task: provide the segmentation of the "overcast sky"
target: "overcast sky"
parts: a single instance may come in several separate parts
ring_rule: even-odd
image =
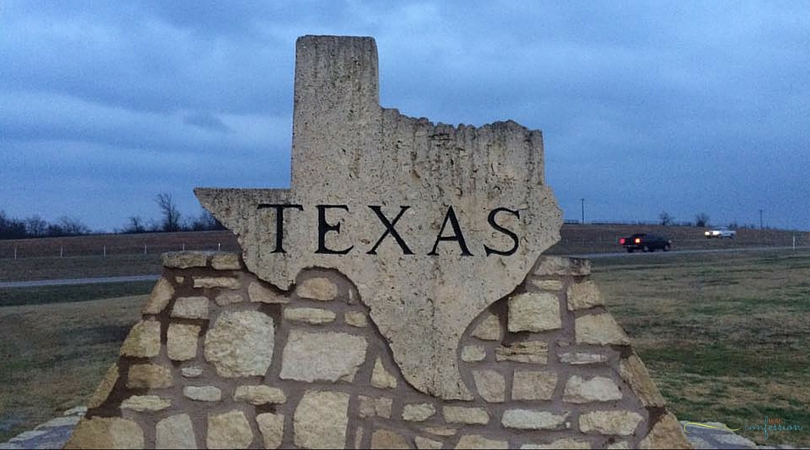
[[[96,230],[123,229],[131,216],[157,220],[156,194],[171,193],[186,217],[201,213],[193,187],[289,187],[295,39],[308,33],[376,37],[380,62],[381,103],[408,115],[445,123],[481,125],[507,118],[544,133],[546,175],[567,220],[580,220],[580,199],[585,198],[586,221],[654,221],[665,210],[678,221],[693,221],[697,213],[706,212],[712,224],[758,224],[761,208],[766,226],[810,230],[810,1],[683,2],[503,2],[447,1],[407,2],[315,1],[275,2],[61,1],[1,0],[0,5],[0,209],[19,220],[36,214],[51,222],[64,215],[77,218]]]

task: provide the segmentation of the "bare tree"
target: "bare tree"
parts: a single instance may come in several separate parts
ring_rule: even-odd
[[[37,215],[33,215],[25,220],[26,224],[26,228],[27,234],[31,237],[42,237],[47,234],[48,224],[44,219]]]
[[[705,227],[708,225],[709,219],[709,215],[704,212],[701,212],[695,216],[695,226],[700,227]]]
[[[147,231],[143,219],[139,216],[130,216],[128,225],[124,228],[123,233],[143,233]]]
[[[204,209],[199,216],[191,222],[188,226],[191,230],[196,231],[224,230],[225,228],[211,213]]]
[[[181,214],[177,208],[172,198],[171,194],[165,193],[159,193],[155,200],[161,211],[162,219],[161,230],[167,232],[181,231]]]
[[[667,212],[665,211],[659,215],[659,219],[661,223],[661,225],[666,226],[672,225],[674,222],[674,217]]]

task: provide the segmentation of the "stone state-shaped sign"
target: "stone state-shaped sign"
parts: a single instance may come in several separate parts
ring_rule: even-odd
[[[310,268],[334,269],[353,282],[362,302],[370,308],[370,317],[388,343],[406,381],[422,392],[445,399],[473,399],[458,371],[458,343],[468,324],[491,304],[508,295],[522,282],[542,252],[558,240],[562,214],[544,179],[542,135],[510,121],[477,127],[444,125],[405,116],[379,105],[377,52],[373,38],[306,36],[297,42],[292,167],[292,186],[289,190],[199,189],[195,191],[202,204],[239,238],[248,270],[285,292],[293,288],[301,271]]]

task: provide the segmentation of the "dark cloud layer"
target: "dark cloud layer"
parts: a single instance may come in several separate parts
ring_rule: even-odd
[[[370,35],[378,39],[382,104],[435,122],[481,124],[508,119],[544,131],[548,179],[568,219],[579,219],[581,197],[586,199],[587,220],[655,220],[663,210],[684,221],[706,211],[715,223],[758,223],[761,208],[769,225],[810,230],[810,201],[807,174],[810,169],[810,6],[805,2],[649,2],[640,4],[545,2],[530,6],[513,2],[427,2],[395,4],[353,1],[253,2],[43,2],[6,0],[0,4],[0,208],[11,216],[78,217],[95,229],[122,228],[129,216],[156,217],[154,198],[158,192],[171,192],[189,216],[200,211],[191,191],[196,186],[279,187],[289,184],[294,40],[304,34]]]

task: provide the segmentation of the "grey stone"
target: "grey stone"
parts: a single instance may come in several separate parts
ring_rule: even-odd
[[[171,317],[175,318],[196,319],[208,319],[209,307],[207,298],[202,296],[196,296],[194,297],[182,297],[177,299],[172,310]]]
[[[455,448],[458,449],[508,449],[508,441],[498,440],[492,440],[480,435],[462,435]]]
[[[263,313],[254,311],[225,311],[218,318],[206,334],[204,346],[205,359],[214,365],[219,375],[225,377],[261,376],[265,374],[271,363],[274,347],[274,327],[272,319]]]
[[[183,389],[183,395],[191,400],[209,402],[219,402],[222,398],[222,393],[220,389],[214,386],[185,386]]]
[[[488,369],[476,370],[472,371],[476,389],[479,394],[486,402],[493,403],[503,402],[505,395],[505,380],[502,374],[496,371]]]
[[[286,402],[286,394],[281,389],[264,385],[250,386],[238,386],[233,397],[235,401],[245,401],[253,405],[274,404],[282,404]]]
[[[560,362],[567,363],[573,365],[598,364],[607,362],[608,358],[606,355],[598,353],[578,352],[566,352],[559,355]]]
[[[512,400],[551,400],[557,383],[557,376],[556,372],[542,371],[515,370],[513,378],[512,396]]]
[[[292,329],[282,354],[282,365],[280,378],[307,382],[320,381],[329,381],[334,382],[344,377],[353,377],[361,364],[365,361],[367,344],[366,340],[362,337],[343,333],[330,332],[318,333],[309,332],[298,329]]]
[[[540,411],[521,409],[510,409],[504,411],[501,422],[504,427],[509,428],[523,430],[551,430],[568,428],[567,419],[570,413],[556,414],[546,411]]]
[[[162,449],[193,449],[198,448],[192,422],[188,414],[180,414],[165,418],[157,423],[156,428],[156,443],[155,448]]]
[[[237,449],[248,448],[253,441],[254,437],[252,430],[245,414],[241,411],[236,410],[220,414],[210,414],[208,417],[208,428],[206,436],[206,444],[208,449]]]
[[[623,397],[618,387],[614,381],[607,377],[597,376],[586,379],[578,375],[572,375],[568,380],[565,387],[563,398],[563,402],[574,403],[579,403],[600,402],[618,400]]]
[[[498,317],[492,314],[487,312],[485,317],[478,325],[473,332],[472,336],[482,340],[495,341],[500,340],[502,335],[502,328]]]
[[[632,435],[638,425],[644,418],[637,413],[630,411],[619,410],[617,411],[594,411],[581,414],[579,420],[580,429],[584,434],[593,431],[606,435],[616,435],[627,436]]]
[[[443,413],[445,421],[452,424],[486,425],[489,421],[489,415],[485,409],[476,407],[444,406],[443,409]]]
[[[193,282],[193,288],[213,288],[234,289],[238,289],[242,286],[238,279],[230,277],[194,277]]]
[[[397,379],[386,370],[380,358],[377,358],[372,372],[371,381],[372,386],[382,389],[392,389],[397,387]]]
[[[264,448],[267,449],[275,449],[280,447],[283,439],[285,416],[280,414],[266,413],[256,415],[256,421],[263,438]]]
[[[344,316],[344,321],[349,325],[355,327],[361,328],[367,326],[367,318],[365,313],[352,311],[347,311]]]
[[[486,351],[484,347],[480,346],[463,346],[461,353],[461,357],[462,361],[469,362],[476,362],[484,360],[486,357]]]
[[[435,405],[428,403],[423,403],[419,404],[407,404],[403,406],[403,411],[402,416],[403,420],[408,421],[422,422],[433,416],[436,412]]]
[[[270,289],[263,286],[257,282],[251,282],[248,288],[248,294],[251,302],[255,302],[271,304],[283,304],[289,302],[289,298],[276,293]]]
[[[236,253],[232,253],[220,252],[212,255],[211,262],[212,267],[217,270],[237,270],[241,269],[241,263],[239,259],[239,255]]]
[[[515,342],[506,347],[502,346],[495,349],[496,361],[508,361],[539,364],[546,364],[548,359],[548,344],[543,341],[522,341]]]
[[[296,409],[293,418],[294,443],[297,447],[316,449],[342,448],[345,446],[348,421],[348,414],[349,394],[340,392],[318,391],[307,391],[303,396]]]

